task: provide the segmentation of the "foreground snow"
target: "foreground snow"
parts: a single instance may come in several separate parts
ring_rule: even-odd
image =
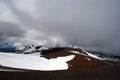
[[[68,69],[68,64],[66,62],[71,60],[76,56],[74,55],[70,55],[68,56],[55,58],[51,59],[47,59],[43,57],[40,57],[39,53],[31,54],[26,54],[28,55],[22,54],[6,53],[0,52],[0,65],[10,67],[24,69],[39,70],[47,71],[56,70],[64,70]]]

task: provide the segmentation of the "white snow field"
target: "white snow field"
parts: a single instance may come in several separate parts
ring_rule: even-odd
[[[59,57],[50,59],[47,59],[43,57],[39,57],[41,56],[39,54],[41,53],[29,54],[20,54],[10,53],[6,53],[0,52],[0,65],[14,68],[26,69],[35,70],[49,71],[58,70],[67,70],[68,68],[68,64],[65,62],[72,60],[75,56],[76,55],[71,55],[63,57]]]

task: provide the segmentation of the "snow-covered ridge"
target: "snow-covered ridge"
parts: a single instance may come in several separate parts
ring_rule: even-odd
[[[94,54],[88,53],[87,51],[83,50],[86,54],[81,53],[77,51],[69,51],[76,54],[80,54],[81,55],[92,57],[96,59],[104,60],[102,58],[98,57],[99,56],[93,55]],[[87,55],[86,55],[87,54]]]

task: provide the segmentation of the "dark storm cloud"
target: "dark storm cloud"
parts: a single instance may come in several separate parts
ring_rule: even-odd
[[[25,31],[20,28],[20,26],[10,23],[2,22],[0,22],[0,39],[3,40],[7,38],[7,39],[11,37],[24,37]]]
[[[3,5],[3,8],[0,8],[0,12],[6,12],[0,15],[1,16],[13,16],[10,18],[14,18],[11,20],[5,17],[1,18],[6,22],[12,21],[12,24],[15,25],[16,32],[19,32],[20,34],[12,32],[8,30],[8,32],[11,32],[11,34],[6,33],[6,37],[7,36],[21,37],[26,40],[40,40],[42,43],[41,39],[43,42],[48,44],[52,42],[59,43],[61,44],[64,43],[68,44],[81,46],[87,49],[97,50],[102,51],[113,53],[119,55],[120,49],[119,50],[120,44],[120,37],[119,33],[120,27],[120,9],[119,11],[120,5],[119,6],[120,2],[119,0],[50,0],[52,1],[46,0],[1,0],[1,4]],[[1,31],[0,29],[0,33],[3,35],[5,34],[3,30]],[[23,29],[27,32],[22,32],[21,28],[22,29]],[[18,21],[15,24],[14,21]],[[9,15],[7,14],[5,13],[9,13]],[[2,15],[5,14],[7,15]]]

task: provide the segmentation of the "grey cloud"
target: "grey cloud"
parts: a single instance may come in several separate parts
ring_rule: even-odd
[[[51,37],[59,36],[63,38],[65,42],[70,44],[73,45],[77,45],[83,47],[87,49],[91,49],[96,50],[108,52],[112,54],[119,55],[120,49],[119,50],[120,44],[120,37],[119,33],[120,27],[120,9],[119,11],[120,4],[119,6],[120,2],[119,0],[50,0],[52,1],[46,0],[2,0],[2,3],[6,4],[14,14],[14,15],[18,17],[18,19],[20,22],[21,23],[16,26],[20,26],[23,28],[27,28],[26,31],[26,32],[30,30],[30,29],[34,29],[35,30],[40,34],[42,33],[46,36],[45,37],[44,39],[39,35],[35,39],[41,40],[48,40],[48,38],[46,37],[53,36]],[[18,35],[18,37],[22,37],[27,34],[30,34],[21,31],[19,27],[15,27],[18,31],[19,29],[22,34],[17,34],[11,33],[11,35],[17,36]],[[33,34],[31,34],[31,36],[36,36]],[[2,32],[1,34],[5,34],[5,33]],[[8,35],[10,36],[10,34],[7,34]]]
[[[20,28],[21,27],[15,24],[4,22],[0,22],[0,38],[3,39],[9,38],[12,37],[23,37],[25,33],[25,31],[24,30]]]

